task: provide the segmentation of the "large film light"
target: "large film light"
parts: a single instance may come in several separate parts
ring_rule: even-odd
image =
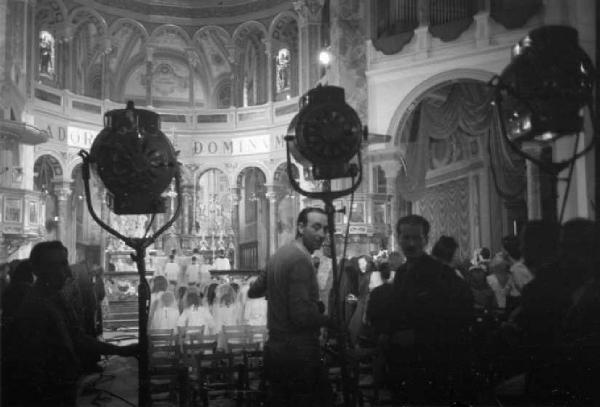
[[[146,276],[145,256],[147,248],[166,230],[174,223],[181,211],[180,175],[179,166],[173,146],[160,129],[160,116],[154,112],[135,108],[132,102],[127,102],[127,109],[117,109],[105,113],[104,120],[105,128],[98,134],[89,153],[83,149],[79,153],[83,161],[82,170],[87,206],[91,216],[103,229],[121,240],[136,252],[130,255],[136,263],[139,277],[138,294],[138,331],[139,335],[138,402],[140,406],[151,406],[150,391],[149,361],[147,328],[150,300],[150,291]],[[143,237],[126,237],[104,222],[95,212],[92,203],[89,184],[90,176],[90,169],[94,170],[108,191],[107,195],[109,207],[118,215],[152,214],[165,212],[165,203],[161,195],[174,179],[178,199],[176,208],[171,218],[151,236],[147,236],[150,226],[149,224]]]
[[[153,112],[141,109],[135,109],[132,102],[128,102],[126,109],[112,110],[104,115],[104,128],[95,139],[90,152],[90,163],[109,192],[111,209],[117,214],[144,214],[165,212],[164,198],[160,196],[171,182],[177,169],[176,152],[168,139],[160,129],[160,116]]]
[[[286,140],[293,142],[288,144],[293,156],[300,164],[311,166],[314,178],[318,180],[351,177],[356,177],[358,170],[357,164],[349,161],[360,152],[364,132],[358,115],[345,101],[344,88],[320,85],[305,94],[300,101],[300,111],[293,119],[289,126]]]
[[[576,136],[582,131],[583,125],[582,109],[586,106],[590,106],[590,113],[593,117],[592,94],[594,83],[594,68],[591,60],[578,44],[578,33],[574,28],[566,26],[545,26],[533,30],[513,47],[511,63],[505,68],[499,77],[494,78],[491,83],[495,88],[495,100],[500,116],[504,136],[510,145],[521,155],[535,162],[544,169],[548,169],[552,172],[558,172],[592,148],[594,136],[588,146],[565,161],[549,165],[541,162],[523,151],[522,144],[528,142],[546,145],[566,136]]]

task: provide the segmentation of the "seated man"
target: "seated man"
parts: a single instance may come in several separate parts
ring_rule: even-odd
[[[82,357],[92,354],[114,354],[124,356],[133,356],[137,354],[137,344],[122,347],[102,342],[92,336],[86,335],[75,317],[75,312],[63,298],[60,291],[71,274],[67,258],[67,250],[60,241],[40,242],[31,250],[30,261],[37,279],[30,292],[26,295],[20,308],[15,317],[14,328],[8,335],[2,349],[2,360],[11,373],[10,377],[3,376],[3,405],[38,406],[42,405],[63,406],[75,406],[77,383],[80,371]]]

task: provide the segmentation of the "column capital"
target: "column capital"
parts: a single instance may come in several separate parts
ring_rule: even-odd
[[[269,201],[271,203],[275,203],[277,199],[278,193],[277,192],[278,187],[276,185],[270,184],[264,184],[267,188],[267,193],[266,191],[265,196]]]
[[[235,53],[236,48],[234,43],[228,43],[230,44],[226,44],[227,54],[228,62],[229,60],[230,64],[235,64],[236,62],[236,51]]]
[[[272,53],[272,42],[270,39],[266,38],[262,38],[261,41],[264,45],[265,47],[265,54],[266,54],[268,58],[270,58]]]
[[[302,27],[311,24],[321,24],[321,11],[323,7],[323,0],[297,0],[293,2],[293,6],[299,18],[299,26]]]
[[[388,179],[392,178],[396,178],[398,173],[400,169],[405,167],[404,160],[395,159],[395,160],[386,161],[377,163],[377,165],[381,167],[385,174]]]
[[[199,56],[198,55],[195,49],[191,48],[187,48],[185,51],[188,62],[189,65],[194,66],[198,66],[200,62]]]
[[[72,193],[72,182],[68,181],[56,181],[54,182],[53,183],[53,190],[59,201],[65,201],[69,198]]]
[[[146,61],[148,62],[152,62],[153,60],[153,56],[155,48],[153,45],[146,45],[146,49],[145,47],[146,53]]]

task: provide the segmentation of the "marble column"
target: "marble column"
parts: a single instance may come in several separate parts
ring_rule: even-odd
[[[231,93],[230,98],[230,106],[234,107],[238,106],[238,100],[237,96],[238,92],[237,89],[238,85],[237,62],[234,44],[228,44],[226,48],[227,48],[228,52],[228,59],[230,66],[231,71],[230,74],[230,82],[231,84],[230,89]]]
[[[321,13],[322,7],[321,3],[304,0],[293,1],[293,5],[299,17],[298,23],[299,29],[299,58],[300,62],[299,83],[299,94],[303,94],[316,85],[317,82],[320,78],[320,69],[318,61],[318,56],[320,51],[321,45],[320,41],[321,37]]]
[[[276,187],[273,185],[266,185],[267,189],[266,197],[269,203],[269,243],[268,254],[273,255],[277,248],[277,218],[276,220],[277,210],[276,206],[277,204],[277,198]]]
[[[102,72],[101,99],[106,100],[110,100],[110,89],[111,89],[109,80],[110,76],[110,64],[112,48],[112,43],[110,37],[103,38],[103,43],[102,68]]]
[[[58,214],[57,231],[57,239],[61,241],[66,246],[69,251],[69,260],[75,255],[74,247],[70,247],[70,236],[76,232],[75,230],[69,230],[69,222],[71,210],[70,205],[70,197],[72,193],[72,183],[68,181],[57,181],[53,183],[54,194],[57,196],[57,210]]]
[[[64,29],[63,50],[63,58],[64,86],[66,90],[74,91],[74,64],[73,37],[74,35],[72,26],[66,25]]]
[[[194,107],[195,103],[194,79],[194,68],[198,62],[198,56],[194,49],[186,49],[186,53],[188,64],[189,75],[188,79],[189,83],[189,103],[190,107]]]
[[[262,39],[265,46],[267,77],[267,87],[266,89],[267,93],[267,97],[266,99],[267,103],[272,102],[274,98],[273,97],[273,65],[272,46],[272,42],[267,39]]]
[[[236,268],[239,268],[240,261],[239,254],[239,247],[238,243],[240,238],[240,226],[239,215],[240,193],[240,187],[231,187],[230,190],[232,204],[231,223],[234,238],[235,254],[235,258],[234,263]]]
[[[145,89],[146,93],[146,106],[152,106],[152,91],[153,69],[153,62],[154,46],[147,46],[146,49],[146,85]]]
[[[385,173],[386,179],[386,190],[390,204],[391,211],[388,215],[388,218],[391,229],[389,237],[388,248],[391,250],[396,250],[396,245],[395,226],[397,222],[399,210],[398,205],[398,197],[396,189],[396,184],[398,173],[402,165],[401,165],[400,161],[387,161],[379,164]]]
[[[193,195],[193,185],[186,185],[182,187],[182,213],[180,221],[181,222],[181,226],[180,230],[183,235],[188,235],[192,234],[192,221],[190,221],[191,206]]]

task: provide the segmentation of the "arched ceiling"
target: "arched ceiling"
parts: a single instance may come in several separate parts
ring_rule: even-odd
[[[238,23],[249,17],[254,19],[274,14],[290,6],[292,0],[165,0],[70,0],[74,4],[90,7],[101,12],[118,16],[124,16],[150,22],[182,24],[185,20],[191,23],[194,20],[211,20],[216,23],[223,24],[227,22]]]

